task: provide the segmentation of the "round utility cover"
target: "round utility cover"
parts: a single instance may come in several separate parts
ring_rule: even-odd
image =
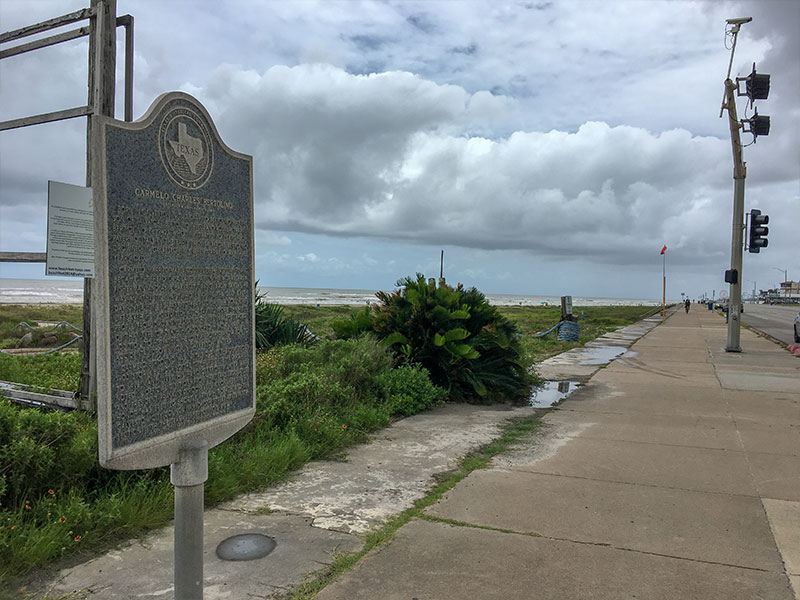
[[[271,538],[265,535],[258,533],[249,533],[232,536],[222,541],[216,548],[216,554],[220,559],[230,561],[246,561],[261,558],[272,552],[276,546],[276,542]]]

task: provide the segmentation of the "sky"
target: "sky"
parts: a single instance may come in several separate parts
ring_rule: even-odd
[[[743,150],[747,168],[745,212],[757,207],[770,217],[769,247],[756,254],[744,253],[743,288],[746,293],[800,277],[800,3],[792,0],[729,1],[408,1],[118,0],[117,12],[135,18],[134,120],[141,116],[160,93],[179,90],[191,94],[207,108],[227,146],[254,157],[256,276],[266,286],[391,290],[399,278],[419,272],[438,277],[441,249],[446,279],[492,293],[661,299],[664,244],[668,298],[696,297],[727,289],[722,276],[730,266],[733,189],[731,144],[727,118],[719,115],[730,52],[725,19],[746,16],[754,19],[741,28],[731,76],[747,76],[753,68],[771,75],[770,98],[756,102],[759,113],[771,116],[771,132]],[[46,246],[47,180],[85,185],[85,118],[0,132],[0,251],[43,251]],[[0,61],[0,121],[86,104],[87,42],[85,38]],[[85,7],[89,1],[3,0],[0,4],[0,30],[7,31]],[[0,263],[0,278],[44,278],[44,265]],[[118,29],[117,118],[122,118],[124,35]],[[754,114],[743,96],[736,105],[741,118]]]

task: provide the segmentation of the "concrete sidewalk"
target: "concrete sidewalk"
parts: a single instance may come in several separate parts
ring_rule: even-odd
[[[206,511],[204,521],[204,596],[206,600],[237,600],[241,598],[284,598],[301,582],[332,562],[335,553],[362,549],[362,534],[411,506],[437,484],[440,475],[458,467],[460,457],[498,437],[508,419],[541,415],[546,411],[535,407],[551,403],[562,396],[562,390],[535,391],[528,406],[448,404],[399,421],[373,435],[368,443],[351,448],[340,457],[309,463],[278,485],[244,495]],[[173,528],[169,526],[137,539],[125,541],[110,551],[69,566],[56,566],[33,577],[28,590],[31,598],[61,600],[150,600],[172,598]],[[608,333],[586,344],[586,348],[576,348],[538,364],[542,375],[552,380],[570,380],[569,389],[586,380],[659,324],[656,316]],[[216,554],[216,546],[231,536],[246,533],[269,535],[278,545],[268,556],[252,561],[222,561]]]
[[[529,443],[498,459],[492,469],[475,471],[427,511],[427,517],[404,525],[390,545],[367,556],[358,566],[321,592],[319,599],[421,600],[474,599],[621,599],[775,600],[800,598],[800,360],[773,343],[742,329],[742,353],[725,353],[726,325],[717,314],[696,307],[687,315],[680,310],[633,345],[627,353],[597,373],[556,411],[547,414],[544,434],[537,433]]]

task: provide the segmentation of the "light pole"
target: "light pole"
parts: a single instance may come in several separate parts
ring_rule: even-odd
[[[753,284],[753,289],[750,301],[753,303],[756,303],[757,295],[756,293],[757,283],[756,281],[752,281],[748,279],[744,280],[746,281]]]
[[[733,20],[731,32],[733,39],[727,77],[724,83],[725,91],[720,117],[724,109],[728,110],[734,167],[733,173],[734,183],[734,195],[732,229],[731,262],[731,269],[726,280],[730,285],[728,305],[728,330],[726,352],[740,352],[740,325],[742,252],[744,222],[744,189],[746,170],[742,155],[742,146],[740,138],[740,127],[736,106],[736,95],[737,85],[730,79],[730,75],[738,34],[741,24],[749,22],[751,18]]]
[[[726,352],[741,352],[740,341],[740,315],[742,307],[742,261],[744,226],[744,198],[746,169],[742,154],[740,130],[751,133],[754,140],[760,135],[769,135],[769,116],[755,114],[751,119],[740,121],[737,114],[736,99],[738,95],[747,95],[751,103],[758,99],[767,99],[769,91],[769,75],[756,73],[755,64],[750,76],[731,81],[731,72],[740,25],[753,21],[751,17],[726,19],[730,28],[727,33],[732,37],[731,55],[726,79],[724,83],[724,93],[720,115],[727,109],[732,146],[733,162],[734,195],[732,220],[731,267],[725,274],[725,281],[730,284],[728,307],[728,324]],[[740,81],[746,82],[746,94],[741,94],[739,88]],[[766,247],[766,241],[760,246]]]
[[[788,270],[779,268],[777,267],[772,267],[772,268],[781,272],[784,274],[784,283],[788,283]],[[789,295],[788,294],[788,286],[784,285],[785,286],[781,286],[784,288],[785,296]]]

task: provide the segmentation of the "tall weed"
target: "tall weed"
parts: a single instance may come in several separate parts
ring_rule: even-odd
[[[374,337],[362,337],[358,339],[325,341],[308,348],[295,345],[276,346],[257,357],[257,416],[241,432],[209,451],[209,476],[204,489],[208,506],[250,490],[267,487],[309,460],[325,456],[363,439],[372,431],[389,423],[393,414],[414,414],[442,400],[446,392],[433,386],[424,370],[410,367],[392,368],[392,358]],[[97,428],[93,417],[81,412],[63,413],[24,408],[0,398],[0,584],[72,551],[106,547],[120,538],[165,524],[172,516],[172,489],[167,468],[133,471],[102,470],[97,461]]]

